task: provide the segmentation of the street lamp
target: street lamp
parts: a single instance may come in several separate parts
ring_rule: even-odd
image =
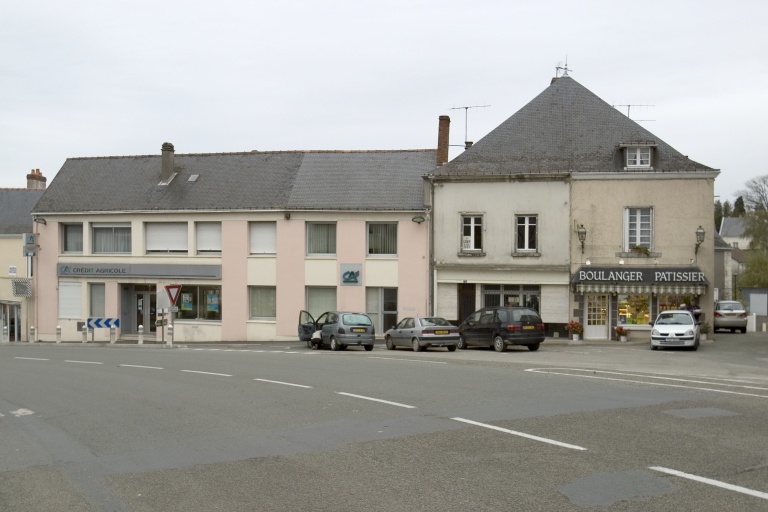
[[[697,254],[700,246],[703,242],[705,238],[705,230],[701,227],[703,226],[699,226],[696,231],[696,237],[695,254]]]
[[[581,243],[582,255],[584,252],[584,243],[586,239],[587,230],[585,228],[583,224],[578,227],[577,232],[578,238]]]

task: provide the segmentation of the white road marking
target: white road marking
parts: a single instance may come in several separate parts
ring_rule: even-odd
[[[738,492],[752,496],[768,500],[768,493],[757,491],[750,489],[707,478],[694,475],[663,467],[649,467],[649,469],[688,479],[695,481]]]
[[[122,367],[129,367],[136,368],[151,369],[162,370],[165,369],[160,367],[146,366],[138,365],[124,364],[120,364],[117,366]]]
[[[337,392],[337,394],[358,398],[366,400],[373,401],[395,406],[412,409],[417,407],[414,406],[380,399],[370,397],[343,392]]]
[[[34,412],[28,409],[20,408],[20,409],[13,411],[11,411],[11,414],[17,418],[23,416],[32,415],[35,413]]]
[[[369,358],[400,361],[411,362],[417,362],[435,364],[447,364],[447,362],[439,361],[424,360],[416,359],[409,359],[389,357],[377,356],[369,356]]]
[[[44,361],[48,361],[50,359],[44,358],[25,357],[14,357],[15,359],[30,360]]]
[[[180,370],[183,372],[201,374],[209,375],[218,376],[232,377],[232,375],[220,373],[207,372],[190,370]]]
[[[104,363],[100,362],[89,361],[69,360],[65,360],[65,362],[71,363],[90,364],[95,364],[100,365]]]
[[[566,376],[570,377],[585,378],[600,380],[606,380],[659,386],[708,391],[719,393],[730,394],[742,396],[762,398],[768,398],[768,395],[764,395],[749,393],[702,387],[673,384],[657,382],[653,382],[646,380],[638,380],[603,377],[595,375],[581,375],[559,372],[551,370],[580,371],[589,372],[594,374],[601,373],[613,373],[618,375],[639,376],[631,374],[624,374],[612,372],[604,372],[597,370],[566,368],[555,368],[551,369],[537,368],[530,368],[525,370],[530,372]],[[664,379],[666,378],[646,375],[640,375],[646,379]],[[768,391],[768,388],[763,388],[739,386],[750,389],[756,389]],[[712,382],[704,382],[705,384],[718,385],[722,385]],[[678,379],[684,382],[688,382],[697,383],[697,381],[687,381],[683,379]]]
[[[566,448],[585,451],[586,448],[575,445],[565,443],[558,441],[511,430],[496,426],[458,417],[454,417],[453,420],[502,432],[554,445]]]
[[[297,384],[279,381],[264,379],[256,378],[253,380],[257,381],[271,383],[284,385],[297,387],[310,389],[313,387],[312,386]]]

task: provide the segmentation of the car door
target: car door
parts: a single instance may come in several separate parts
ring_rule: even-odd
[[[404,342],[404,332],[407,328],[409,323],[410,318],[406,318],[401,320],[393,330],[391,334],[392,341],[396,345],[402,345]]]
[[[331,336],[335,334],[338,320],[338,315],[334,312],[327,312],[318,317],[316,323],[317,329],[321,331],[322,342],[328,344],[330,341]]]
[[[480,327],[479,322],[483,310],[481,310],[473,313],[466,319],[462,325],[461,332],[465,340],[468,345],[474,345],[478,343],[479,339],[479,334],[478,334]]]
[[[476,331],[477,337],[477,342],[481,345],[485,345],[489,346],[493,344],[493,338],[496,330],[496,326],[498,323],[496,312],[493,310],[483,310],[478,323]]]
[[[300,341],[308,341],[311,339],[312,335],[315,330],[315,320],[309,312],[302,310],[300,314],[298,326],[298,334]]]

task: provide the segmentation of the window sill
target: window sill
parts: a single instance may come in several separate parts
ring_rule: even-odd
[[[649,252],[646,256],[646,254],[634,251],[627,252],[619,252],[614,255],[617,257],[630,259],[635,258],[646,258],[644,259],[653,258],[661,258],[662,254],[661,252]]]
[[[511,255],[513,258],[518,257],[537,257],[535,258],[541,257],[541,253],[534,251],[526,252],[520,251],[518,252],[512,252]]]
[[[627,166],[623,168],[623,170],[628,171],[652,171],[655,169],[651,166]]]
[[[463,251],[458,253],[457,254],[458,257],[484,257],[486,256],[485,252],[481,251],[471,252],[467,251]]]

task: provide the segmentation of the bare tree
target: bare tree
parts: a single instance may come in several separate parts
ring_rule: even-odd
[[[745,189],[737,192],[743,199],[745,207],[752,211],[768,211],[768,174],[750,179],[745,185]]]

